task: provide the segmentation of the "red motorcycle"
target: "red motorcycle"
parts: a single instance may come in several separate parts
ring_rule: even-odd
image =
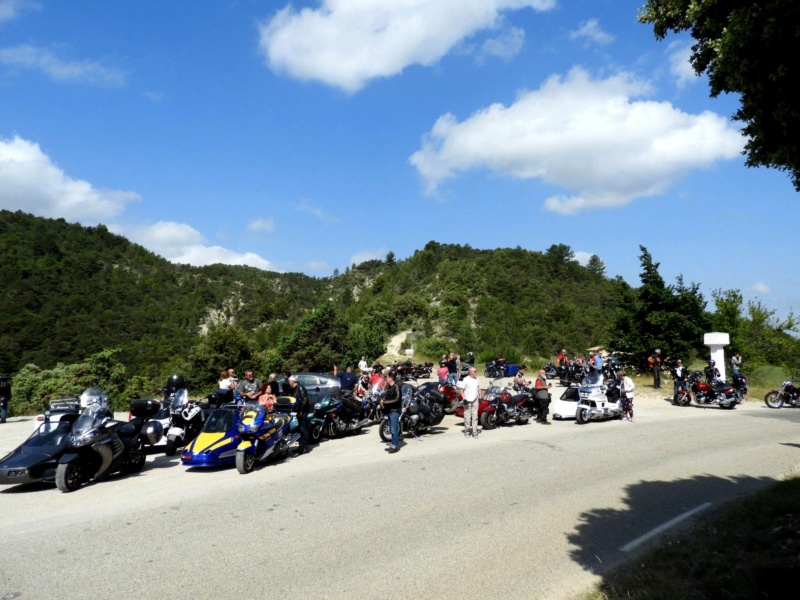
[[[688,378],[689,390],[679,389],[675,395],[672,403],[681,406],[688,406],[694,398],[695,404],[702,405],[718,405],[722,408],[727,409],[733,409],[740,400],[739,396],[735,387],[725,382],[715,381],[713,384],[703,381],[701,372],[697,371]]]
[[[431,362],[426,362],[424,363],[416,364],[411,367],[411,371],[416,378],[430,378],[434,364]]]
[[[768,407],[777,409],[785,405],[795,407],[800,406],[800,389],[797,388],[792,381],[784,381],[780,389],[771,391],[765,395],[765,402]]]
[[[529,392],[522,392],[513,396],[506,387],[491,386],[479,400],[478,411],[478,418],[482,428],[488,430],[513,421],[519,424],[526,424],[534,414],[533,401]],[[464,413],[463,404],[459,404],[455,411],[456,415],[462,417]]]

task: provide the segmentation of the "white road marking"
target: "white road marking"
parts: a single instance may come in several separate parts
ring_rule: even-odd
[[[623,552],[629,552],[645,542],[658,535],[664,531],[674,526],[711,506],[711,502],[707,502],[697,507],[686,512],[664,523],[645,534],[639,537],[618,549]]]

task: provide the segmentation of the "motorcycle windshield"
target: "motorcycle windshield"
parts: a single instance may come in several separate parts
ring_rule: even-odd
[[[177,391],[172,401],[172,410],[177,411],[181,410],[187,406],[188,402],[188,390],[184,388]]]
[[[205,423],[202,431],[205,433],[224,433],[232,430],[234,425],[234,415],[233,411],[225,409],[218,409],[213,411]]]
[[[408,404],[411,400],[413,396],[414,388],[410,384],[406,384],[402,386],[401,392],[402,402],[404,406]]]
[[[588,387],[599,386],[603,384],[603,378],[601,374],[597,372],[590,372],[582,379],[581,384],[582,387]]]
[[[102,406],[98,403],[94,403],[85,408],[74,424],[71,435],[71,443],[76,446],[86,445],[96,438],[99,432],[101,426],[106,417],[106,408]]]
[[[97,387],[91,387],[93,388],[88,388],[81,394],[80,399],[81,406],[86,407],[92,404],[98,403],[103,404],[107,402],[106,396],[103,390]]]

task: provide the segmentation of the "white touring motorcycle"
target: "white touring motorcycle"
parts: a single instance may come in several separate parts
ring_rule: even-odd
[[[612,380],[608,385],[604,384],[602,374],[592,371],[587,374],[580,383],[579,396],[575,416],[577,424],[584,424],[592,420],[621,419],[623,414],[622,404],[620,400],[619,380]]]

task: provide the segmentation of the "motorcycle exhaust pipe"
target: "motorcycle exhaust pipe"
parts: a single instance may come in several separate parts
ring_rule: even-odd
[[[350,427],[351,430],[354,429],[365,426],[366,425],[370,422],[369,419],[365,419]]]
[[[288,441],[287,446],[290,445],[295,442],[301,437],[300,434],[296,433],[291,436],[291,437]]]

